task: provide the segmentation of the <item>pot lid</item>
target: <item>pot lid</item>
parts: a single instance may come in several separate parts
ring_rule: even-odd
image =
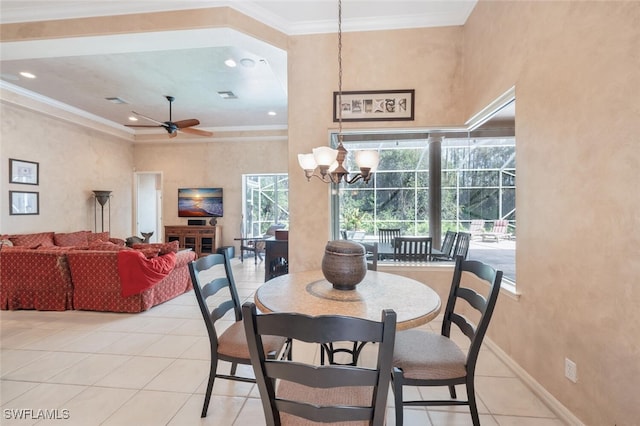
[[[365,248],[361,244],[354,242],[346,240],[335,240],[333,241],[329,241],[325,247],[325,251],[331,253],[335,253],[351,255],[365,255]]]

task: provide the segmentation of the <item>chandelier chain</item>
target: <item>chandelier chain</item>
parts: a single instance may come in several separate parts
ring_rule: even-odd
[[[338,77],[338,113],[339,129],[338,134],[339,142],[342,143],[342,1],[338,0],[338,70],[339,68]]]

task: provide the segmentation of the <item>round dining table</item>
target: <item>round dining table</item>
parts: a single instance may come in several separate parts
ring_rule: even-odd
[[[380,321],[382,309],[393,309],[397,316],[396,330],[409,329],[429,322],[439,314],[441,306],[440,298],[435,291],[423,283],[403,276],[377,271],[367,271],[365,278],[352,290],[342,290],[334,289],[332,284],[325,279],[321,270],[314,270],[281,275],[266,282],[256,291],[254,300],[259,310],[265,313],[276,312],[293,312],[306,314],[311,316],[326,315],[342,315]]]

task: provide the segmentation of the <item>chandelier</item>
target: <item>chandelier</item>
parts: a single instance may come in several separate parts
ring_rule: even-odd
[[[342,122],[342,1],[338,0],[338,62],[339,76],[338,93],[338,105],[337,109],[339,126],[338,133],[338,144],[337,149],[333,149],[328,146],[315,147],[309,154],[298,154],[298,161],[300,166],[304,171],[308,181],[314,176],[326,183],[338,184],[342,181],[350,185],[361,179],[366,183],[368,182],[377,168],[379,161],[379,155],[377,151],[358,151],[355,155],[355,160],[360,172],[349,178],[349,174],[344,165],[348,152],[343,145]]]

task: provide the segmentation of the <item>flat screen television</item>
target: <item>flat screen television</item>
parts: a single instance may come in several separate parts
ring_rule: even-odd
[[[223,217],[223,188],[178,188],[178,209],[179,217]]]

